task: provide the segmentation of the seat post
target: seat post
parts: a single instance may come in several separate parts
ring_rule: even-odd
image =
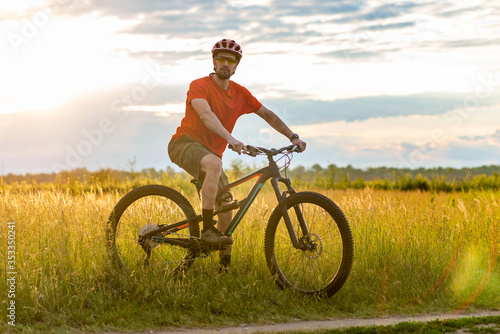
[[[197,180],[199,179],[193,178],[190,182],[195,185],[199,199],[201,200],[201,185],[199,181]]]

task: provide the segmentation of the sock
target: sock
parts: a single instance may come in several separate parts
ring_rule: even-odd
[[[207,230],[211,227],[213,226],[213,214],[214,210],[212,209],[202,209],[203,227],[203,232]]]

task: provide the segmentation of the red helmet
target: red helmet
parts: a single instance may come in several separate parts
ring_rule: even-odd
[[[238,63],[242,57],[242,49],[240,45],[233,40],[229,39],[222,39],[213,46],[212,51],[212,56],[215,56],[217,53],[222,52],[229,52],[234,54],[237,57]]]

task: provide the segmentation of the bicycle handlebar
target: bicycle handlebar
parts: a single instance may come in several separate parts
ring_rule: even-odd
[[[301,152],[299,149],[298,145],[291,145],[283,147],[279,149],[271,148],[273,149],[266,149],[266,148],[249,145],[246,145],[247,149],[247,151],[243,153],[253,157],[255,157],[259,154],[265,154],[268,156],[274,156],[279,154],[285,151],[291,152],[295,152],[299,153]],[[232,145],[230,143],[228,147],[228,148],[232,149]]]

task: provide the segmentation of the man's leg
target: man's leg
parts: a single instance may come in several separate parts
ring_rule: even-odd
[[[219,180],[222,170],[222,160],[216,156],[212,154],[208,154],[203,157],[200,163],[202,172],[205,172],[205,179],[204,179],[201,191],[202,197],[202,209],[207,210],[213,210],[215,205],[215,201],[217,193]]]
[[[232,244],[232,239],[226,236],[223,236],[222,233],[215,234],[209,231],[213,224],[213,214],[218,187],[219,180],[222,170],[222,160],[213,154],[207,154],[202,159],[200,163],[201,169],[205,174],[205,178],[201,189],[202,199],[203,232],[208,231],[208,234],[205,234],[205,239],[202,233],[202,239],[206,241],[207,243],[215,245],[217,244],[226,246]]]

